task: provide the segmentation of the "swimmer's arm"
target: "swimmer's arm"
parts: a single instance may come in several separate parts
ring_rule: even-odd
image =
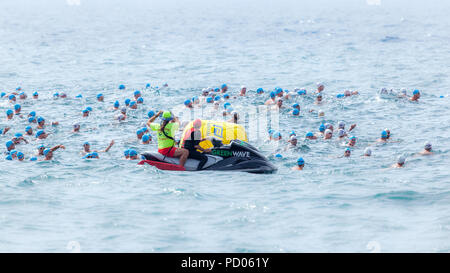
[[[27,144],[29,143],[26,139],[22,137],[21,139]]]
[[[54,126],[59,125],[59,122],[57,121],[55,121],[50,123],[52,124],[50,125]]]
[[[10,127],[5,127],[2,133],[4,136],[10,129]]]
[[[353,130],[356,126],[356,124],[352,124],[350,127],[349,132]]]
[[[164,111],[159,111],[156,115],[152,116],[147,122],[147,126],[150,127],[150,124],[154,122],[158,116],[159,117],[163,112]]]
[[[101,152],[108,152],[115,143],[115,142],[116,141],[112,140],[107,148],[103,151]]]
[[[59,149],[59,148],[64,149],[65,149],[65,145],[64,147],[61,143],[60,145],[55,146],[50,149],[52,152],[53,152]]]

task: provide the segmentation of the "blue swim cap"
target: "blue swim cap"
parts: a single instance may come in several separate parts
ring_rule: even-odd
[[[143,103],[144,101],[145,100],[141,97],[140,97],[137,99],[137,103]]]
[[[101,94],[97,94],[97,99],[104,96],[102,95],[104,94],[99,93]]]
[[[387,134],[388,136],[387,131],[383,130],[381,133],[381,138],[387,138]]]
[[[300,165],[304,165],[305,163],[304,159],[301,157],[299,159],[298,157],[297,164]]]
[[[89,112],[93,111],[93,108],[91,107],[86,107],[86,110],[90,111]]]
[[[120,86],[119,84],[119,90],[121,90],[125,89],[125,85],[121,84]]]
[[[39,130],[39,132],[38,130],[35,136],[37,138],[45,132],[43,130]]]
[[[276,130],[270,129],[268,131],[269,135],[272,135],[275,131]]]
[[[230,106],[231,106],[231,103],[227,102],[225,103],[223,104],[225,105],[223,105],[225,109]]]
[[[276,94],[273,90],[270,94],[271,99],[272,98],[275,98],[276,96]]]
[[[38,117],[37,122],[40,123],[45,121],[46,120],[42,117]]]
[[[223,97],[225,98],[229,98],[230,97],[229,94],[224,94]]]
[[[125,101],[125,105],[128,106],[129,105],[131,100],[130,99],[126,99]]]
[[[16,133],[15,136],[15,138],[19,138],[23,136],[23,134],[21,133]]]
[[[137,155],[137,151],[136,151],[132,149],[131,150],[130,148],[129,153],[130,158],[132,156],[136,156]]]
[[[33,117],[29,117],[28,119],[29,123],[33,123],[36,119],[36,118],[32,116]]]
[[[215,88],[214,90],[215,92],[219,92],[221,90],[219,88]]]
[[[78,98],[82,98],[82,96],[83,95],[79,94],[75,97]]]
[[[352,140],[356,140],[356,137],[354,136],[352,136],[348,139]]]
[[[212,97],[208,97],[206,100],[207,103],[212,103],[213,102],[213,98]]]
[[[228,86],[226,84],[222,84],[221,88],[223,89]]]
[[[124,156],[129,156],[130,152],[130,149],[128,149],[124,151]]]
[[[300,113],[300,111],[296,108],[294,109],[293,110],[292,114],[295,115],[299,115]]]
[[[413,95],[415,95],[420,93],[420,91],[416,89],[416,90],[413,91]]]
[[[118,108],[120,105],[118,101],[115,101],[114,106],[116,108]]]
[[[146,85],[146,88],[150,88],[151,86],[150,82],[149,84],[148,82]]]
[[[16,97],[14,95],[10,95],[9,98],[9,100],[12,100]]]
[[[184,101],[184,105],[187,105],[185,106],[189,105],[192,101],[187,99],[187,100]]]
[[[15,110],[17,110],[21,109],[21,106],[19,104],[15,104],[14,107]]]
[[[281,133],[279,132],[274,132],[272,136],[273,138],[277,138],[281,137]]]
[[[219,96],[215,96],[214,99],[214,101],[218,101],[222,98]]]
[[[81,111],[83,112],[81,113],[86,113],[90,111],[86,109],[85,109]]]
[[[16,154],[18,152],[15,150],[11,150],[9,154],[12,155]]]
[[[46,147],[42,144],[38,146],[38,149],[41,149]]]
[[[94,151],[94,152],[91,153],[91,158],[99,158],[99,154],[98,153]]]
[[[25,129],[25,132],[27,132],[33,129],[32,128],[31,126],[27,126]]]
[[[134,96],[141,94],[142,93],[138,90],[137,90],[134,92]]]
[[[146,134],[146,135],[143,136],[142,139],[143,142],[146,142],[150,140],[150,136]]]
[[[315,135],[311,132],[307,132],[306,135],[306,137],[312,137]]]
[[[198,98],[199,97],[195,96],[192,98],[192,102],[196,102],[194,101],[198,100]]]
[[[53,97],[59,97],[59,93],[55,93],[54,92]]]
[[[336,98],[337,97],[338,98],[342,98],[346,96],[343,94],[337,94]]]
[[[325,125],[323,124],[321,124],[319,128],[320,133],[321,132],[324,132],[325,130]]]
[[[275,153],[275,157],[278,158],[282,158],[283,156],[281,154],[277,153],[276,155]]]
[[[38,92],[35,92],[31,95],[35,96],[38,96]]]
[[[1,93],[0,97],[2,98],[7,94],[5,92],[1,92]]]
[[[30,161],[37,161],[37,157],[32,157],[31,156]]]
[[[19,85],[16,89],[16,91],[18,91],[22,90],[22,89]]]
[[[263,88],[258,88],[257,90],[257,94],[259,94],[264,93],[264,92]]]
[[[36,116],[36,112],[35,111],[31,111],[29,114],[29,116],[33,116],[32,117]]]
[[[6,144],[7,149],[8,148],[12,146],[14,143],[11,141],[7,141]]]
[[[155,115],[155,112],[151,110],[148,112],[148,117],[150,118]]]
[[[88,145],[90,146],[90,143],[86,141],[86,142],[83,143],[83,146]]]
[[[45,157],[50,151],[50,149],[45,149],[43,153]]]
[[[302,89],[304,90],[300,90],[296,93],[299,95],[306,95],[306,90]]]
[[[131,101],[129,106],[131,107],[132,106],[136,105],[136,102],[135,101]]]
[[[350,148],[346,148],[345,151],[346,153],[347,151],[351,152],[351,149]]]
[[[143,129],[140,129],[136,131],[136,133],[137,135],[145,133],[141,130]]]
[[[14,114],[13,110],[9,109],[6,111],[6,114],[7,116],[12,115]]]
[[[7,155],[5,159],[10,161],[14,160],[13,159],[11,155]]]
[[[295,103],[291,106],[294,108],[301,106],[297,103]]]
[[[18,152],[17,155],[18,159],[23,159],[24,158],[24,154],[22,152]]]

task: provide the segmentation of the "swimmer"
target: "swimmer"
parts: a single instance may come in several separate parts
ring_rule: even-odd
[[[323,98],[321,93],[320,92],[317,96],[315,101],[314,104],[319,105],[321,105],[323,102]]]
[[[141,98],[141,92],[138,90],[137,89],[134,93],[134,97],[136,101],[140,96]]]
[[[76,133],[80,132],[80,128],[81,128],[80,124],[74,124],[73,127],[73,131],[71,132]]]
[[[316,137],[312,132],[307,132],[305,138],[311,140],[315,140],[317,139],[317,135]]]
[[[400,98],[408,98],[407,92],[406,88],[401,88],[400,92],[397,96]]]
[[[301,89],[297,91],[297,92],[298,95],[302,95],[303,96],[307,94],[307,93],[306,89]]]
[[[226,84],[222,84],[220,92],[222,93],[226,93],[228,89],[228,86]]]
[[[237,124],[239,119],[239,114],[235,111],[234,110],[231,114],[232,117],[228,122]]]
[[[270,98],[263,104],[266,105],[271,105],[275,104],[276,96],[276,94],[273,90],[270,94]]]
[[[126,85],[120,84],[118,88],[120,90],[125,90],[126,87],[124,86]]]
[[[28,143],[29,142],[25,139],[21,133],[16,133],[14,137],[13,139],[12,137],[12,141],[13,141],[15,145],[20,144],[22,141],[26,143],[27,145]]]
[[[143,136],[145,133],[142,129],[138,129],[140,130],[137,130],[136,135],[137,135],[137,139],[140,140],[141,140]]]
[[[331,139],[333,134],[331,130],[330,129],[326,129],[324,132],[324,139],[326,140]]]
[[[295,116],[299,116],[300,115],[300,111],[297,109],[293,109],[292,114]]]
[[[286,150],[292,149],[297,147],[298,140],[296,136],[295,135],[291,135],[288,141],[288,143],[289,143],[285,149]]]
[[[259,95],[264,94],[264,92],[263,88],[258,88],[256,91],[257,94]]]
[[[14,106],[14,109],[15,115],[20,115],[21,109],[21,105],[17,104]]]
[[[246,86],[243,85],[242,87],[241,85],[240,96],[245,96],[246,94],[247,89]]]
[[[318,83],[317,84],[317,91],[315,92],[320,93],[324,90],[324,84],[320,82]]]
[[[303,170],[305,162],[303,158],[301,156],[297,161],[297,165],[292,168],[292,170]]]
[[[324,126],[325,124],[325,128],[331,130],[333,133],[334,129],[333,125],[329,123],[325,123]]]
[[[413,101],[418,102],[418,98],[419,99],[421,95],[419,89],[418,91],[417,89],[413,91],[413,95],[410,99],[410,101]]]
[[[45,149],[43,152],[44,158],[43,160],[47,161],[52,160],[53,156],[53,152],[56,151],[56,150],[62,148],[60,149],[65,149],[65,146],[61,145],[57,145],[59,146],[56,146],[51,149]]]
[[[230,98],[229,94],[225,93],[223,96],[224,100],[226,100],[230,99]]]
[[[279,109],[284,108],[283,103],[283,99],[281,98],[277,98],[276,101],[276,105],[272,108],[277,109]]]
[[[351,136],[349,140],[349,141],[346,146],[353,147],[355,146],[356,142],[356,138],[355,136]]]
[[[350,157],[351,156],[351,152],[350,148],[346,148],[344,152],[344,157]]]
[[[16,102],[16,98],[15,95],[11,94],[8,98],[11,103],[15,103]]]
[[[127,105],[127,108],[130,104],[131,100],[127,98],[128,99],[125,99],[124,103],[126,107]]]
[[[432,155],[435,153],[432,150],[432,144],[428,141],[424,143],[424,150],[419,153],[419,155]]]
[[[84,156],[83,155],[83,159],[99,159],[99,154],[96,152],[91,152],[93,153],[89,153]]]
[[[97,95],[97,101],[102,102],[104,102],[104,98],[103,93],[102,95],[101,93]]]
[[[129,152],[129,158],[127,159],[132,160],[136,160],[138,159],[138,155],[137,151],[133,150],[135,149],[130,149]]]
[[[149,143],[153,140],[152,139],[151,135],[147,134],[146,134],[142,136],[142,144],[151,144]]]
[[[24,154],[21,152],[17,152],[17,157],[18,161],[23,161],[24,159]]]
[[[89,142],[84,142],[83,146],[83,150],[80,152],[84,155],[88,153],[92,153],[91,149],[90,148],[91,146]],[[94,152],[100,153],[104,153],[108,152],[115,143],[115,142],[116,141],[112,140],[106,149],[101,151],[94,150]]]
[[[135,101],[131,101],[129,106],[131,110],[132,108],[133,110],[137,109],[138,106],[136,102]]]
[[[33,99],[38,99],[39,97],[39,96],[38,92],[34,92],[32,95]]]
[[[399,156],[397,159],[397,163],[394,164],[390,167],[393,168],[400,168],[404,167],[404,166],[406,159],[403,155]]]
[[[319,132],[317,132],[317,135],[323,135],[326,129],[324,124],[321,124],[319,127]]]
[[[116,117],[116,118],[119,122],[124,121],[126,120],[127,116],[127,109],[124,107],[122,107],[120,112],[122,112],[117,116]]]
[[[338,124],[338,129],[342,129],[345,130],[345,124],[346,126],[345,122],[341,121],[339,121]],[[348,132],[352,131],[357,125],[356,124],[352,124],[349,129]]]
[[[35,136],[37,140],[38,139],[41,140],[41,139],[45,139],[47,138],[49,134],[45,133],[45,131],[44,130],[40,130],[38,131],[37,131]]]
[[[272,140],[275,141],[280,141],[282,138],[282,136],[280,132],[274,132],[272,135]]]
[[[376,141],[378,142],[387,142],[388,138],[388,134],[386,130],[383,130],[381,133],[381,137]]]
[[[187,109],[193,109],[193,104],[191,100],[186,100],[185,99],[184,104]]]
[[[124,151],[124,153],[125,159],[129,159],[130,155],[129,156],[130,152],[130,149],[128,149]]]
[[[10,109],[9,108],[6,112],[7,121],[8,120],[12,120],[14,116],[14,111]]]
[[[46,125],[45,123],[45,119],[42,117],[38,117],[37,120],[37,125],[38,123],[37,129],[44,129]],[[51,122],[51,125],[54,126],[59,125],[59,122]]]
[[[118,110],[120,105],[119,101],[116,100],[113,105],[113,110]]]
[[[139,97],[136,101],[137,104],[143,104],[144,103],[144,99],[141,97]]]
[[[268,140],[271,141],[273,140],[273,135],[275,131],[276,130],[270,129],[269,128],[268,133],[269,137]]]
[[[339,139],[342,139],[346,137],[347,135],[346,131],[343,129],[339,129],[338,131],[338,135]]]
[[[5,145],[6,145],[7,150],[7,154],[9,154],[9,152],[15,149],[15,145],[13,141],[9,140],[11,141],[7,141]]]
[[[61,93],[60,96],[60,98],[64,98],[63,99],[67,98],[67,94],[65,93]]]
[[[372,153],[371,149],[367,147],[368,148],[365,148],[363,156],[365,157],[369,157],[373,154]]]
[[[83,109],[85,110],[82,110],[82,117],[88,117],[90,113],[87,109]]]
[[[192,103],[195,105],[199,105],[200,103],[200,99],[196,96],[195,95],[192,99]]]
[[[291,106],[295,109],[298,109],[300,112],[300,105],[297,103],[295,103]]]

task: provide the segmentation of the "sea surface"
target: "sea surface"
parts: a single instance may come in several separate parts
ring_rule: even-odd
[[[29,137],[30,144],[16,147],[26,156],[25,162],[5,161],[5,142],[29,125],[24,117],[6,121],[4,112],[13,106],[4,97],[0,101],[0,129],[10,125],[11,131],[0,137],[0,252],[450,252],[450,97],[450,1],[359,0],[345,1],[236,1],[52,0],[1,0],[0,5],[0,91],[10,93],[20,86],[29,98],[21,103],[24,115],[33,110],[48,121],[58,121],[60,125],[47,129],[52,134],[42,143],[48,146],[63,144],[67,149],[55,151],[53,161],[28,161],[40,143]],[[235,110],[243,114],[248,107],[260,105],[277,85],[290,91],[305,87],[309,95],[286,102],[286,108],[280,112],[279,127],[285,141],[291,129],[299,135],[299,150],[281,152],[283,158],[275,158],[276,148],[263,137],[250,141],[279,168],[277,173],[260,175],[237,172],[166,172],[123,159],[123,150],[133,148],[140,152],[157,149],[155,144],[143,145],[137,142],[135,132],[145,124],[148,110],[170,109],[201,93],[202,88],[228,84],[231,94],[237,95],[242,84],[248,87],[249,98],[230,101]],[[357,125],[353,133],[358,140],[350,158],[341,158],[345,147],[338,141],[303,141],[306,131],[316,132],[323,121],[335,124],[340,120]],[[114,101],[132,98],[134,90],[141,90],[145,101],[136,111],[129,111],[128,122],[120,123],[114,120],[115,112],[110,109]],[[116,143],[108,153],[102,153],[99,160],[84,160],[80,154],[83,142],[89,141],[94,149],[103,150],[113,139]],[[378,92],[383,87],[397,91],[419,89],[422,95],[419,104]],[[313,104],[316,82],[324,82],[324,104],[320,107]],[[391,130],[393,142],[382,145],[374,145],[384,127]],[[422,150],[424,141],[432,142],[435,154],[431,156],[413,156]],[[400,169],[389,168],[402,153],[407,156],[405,167]],[[300,155],[306,162],[304,171],[290,171]],[[342,99],[335,98],[346,89],[359,91],[360,95]],[[289,109],[297,101],[302,108],[300,117],[293,117]],[[80,112],[88,106],[93,108],[91,117],[83,119]],[[369,158],[360,157],[369,144],[374,155]],[[52,99],[54,92],[67,93],[68,99]],[[320,109],[326,113],[323,119],[307,111]],[[70,133],[76,122],[83,126],[80,134]],[[263,97],[256,97],[255,90],[260,87],[267,91]],[[96,102],[97,93],[105,94],[105,103]],[[30,99],[34,91],[39,91],[39,101]],[[126,85],[126,90],[118,90],[119,83]]]

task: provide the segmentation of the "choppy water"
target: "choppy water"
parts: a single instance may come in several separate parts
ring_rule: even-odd
[[[44,143],[48,145],[64,144],[68,149],[56,152],[53,162],[10,162],[0,159],[0,251],[64,252],[73,250],[114,252],[118,251],[173,252],[177,251],[268,252],[366,252],[373,251],[448,252],[450,248],[449,170],[450,116],[449,102],[450,24],[448,17],[449,3],[445,1],[381,1],[379,5],[367,5],[366,1],[190,1],[115,1],[81,0],[79,5],[70,5],[64,0],[0,1],[0,89],[10,92],[20,85],[30,98],[33,91],[40,91],[41,100],[21,102],[24,114],[34,110],[47,119],[61,122]],[[340,120],[358,124],[354,134],[358,137],[358,143],[350,159],[336,158],[344,152],[342,146],[321,141],[310,142],[299,152],[284,152],[281,161],[272,158],[273,149],[262,140],[254,142],[280,169],[275,175],[259,175],[226,172],[172,173],[138,165],[122,159],[123,150],[132,146],[141,152],[149,148],[135,142],[135,132],[145,121],[147,110],[167,108],[199,93],[202,88],[227,83],[235,94],[242,83],[254,90],[260,86],[267,90],[279,86],[291,90],[298,86],[313,90],[317,81],[325,82],[325,121],[335,124]],[[129,122],[120,125],[113,121],[114,113],[108,110],[113,101],[132,97],[132,91],[143,88],[147,82],[160,87],[165,81],[170,85],[158,93],[144,90],[145,105],[130,115]],[[304,112],[296,119],[286,111],[280,116],[283,136],[293,129],[300,134],[316,129],[323,120]],[[419,104],[376,95],[381,87],[420,89],[423,95]],[[437,153],[430,157],[409,157],[404,169],[387,169],[399,154],[411,155],[421,150],[424,140],[431,140]],[[79,152],[84,141],[90,141],[96,149],[103,149],[112,138],[117,144],[97,161],[82,160]],[[374,147],[372,158],[361,159],[362,150],[379,136],[380,131],[387,127],[398,142]],[[5,122],[4,111],[12,106],[4,98],[0,102],[2,127],[8,124],[13,128],[9,134],[0,137],[2,143],[26,126],[26,121]],[[337,101],[335,95],[345,89],[358,89],[362,95]],[[300,154],[307,162],[303,172],[289,171]],[[88,121],[82,120],[80,111],[88,105],[95,109]],[[54,101],[50,99],[55,91],[66,92],[70,99]],[[303,109],[315,108],[310,98],[296,100]],[[82,122],[83,132],[77,136],[70,133],[74,122]],[[38,144],[18,146],[28,157]],[[101,91],[107,97],[104,105],[95,101],[95,95]],[[116,89],[121,82],[127,86],[125,93]],[[75,99],[76,94],[83,94],[84,100]],[[257,99],[245,103],[257,104]]]

